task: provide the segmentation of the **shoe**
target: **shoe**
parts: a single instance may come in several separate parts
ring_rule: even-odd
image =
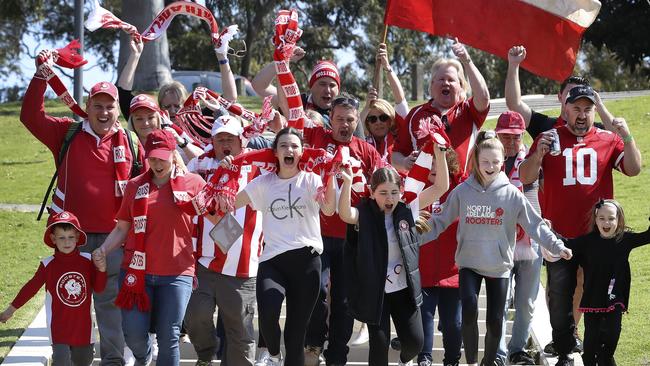
[[[497,357],[494,362],[494,366],[505,366],[506,364],[505,359],[500,357]]]
[[[135,364],[135,358],[131,350],[126,346],[125,345],[124,352],[124,357],[123,355],[124,361],[125,361],[124,366],[134,366]]]
[[[511,354],[509,357],[509,361],[510,365],[535,365],[535,360],[527,353],[523,351],[522,351]]]
[[[419,362],[418,365],[419,366],[432,366],[432,361],[427,359],[424,360]]]
[[[413,366],[413,361],[411,360],[407,361],[409,362],[404,363],[400,361],[398,361],[398,366]]]
[[[212,366],[212,361],[197,360],[197,363],[196,361],[195,366]]]
[[[393,350],[400,351],[401,349],[401,345],[400,341],[398,337],[394,337],[396,338],[392,338],[390,342],[390,345]]]
[[[191,343],[189,336],[186,334],[180,334],[179,339],[179,343]]]
[[[577,337],[575,337],[576,343],[576,344],[573,349],[573,352],[582,353],[583,353],[584,349],[583,342]]]
[[[155,333],[150,333],[151,344],[152,352],[152,360],[155,361],[157,360],[159,349],[157,341],[157,337]]]
[[[453,363],[445,363],[442,365],[447,366],[459,366],[459,361],[457,361]]]
[[[363,323],[361,327],[354,338],[354,339],[350,340],[349,345],[350,346],[359,346],[364,344],[368,342],[369,340],[369,335],[368,331],[367,324]]]
[[[282,366],[283,364],[283,360],[282,353],[280,353],[276,356],[269,356],[267,366]]]
[[[304,360],[305,358],[304,365],[307,366],[319,366],[321,362],[320,356],[321,356],[322,351],[322,347],[314,346],[306,346],[304,352]]]
[[[571,358],[567,356],[560,356],[555,366],[574,366],[574,360]]]
[[[254,366],[265,366],[269,365],[270,353],[269,353],[267,348],[260,348],[260,351],[256,360],[254,364]]]
[[[551,342],[546,345],[543,350],[543,352],[552,356],[557,356],[557,352],[555,350],[554,345],[552,340]]]

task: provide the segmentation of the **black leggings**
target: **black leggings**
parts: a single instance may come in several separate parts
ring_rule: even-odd
[[[584,324],[585,328],[584,339],[584,352],[582,355],[583,361],[585,366],[611,366],[615,365],[614,356],[621,331],[622,311],[616,307],[615,311],[603,313],[584,313]]]
[[[270,354],[275,355],[280,354],[280,345],[281,329],[279,323],[282,304],[286,296],[286,319],[284,331],[284,340],[286,351],[284,365],[291,366],[304,366],[304,345],[306,329],[319,292],[321,265],[320,256],[309,247],[287,251],[259,264],[256,288],[259,315],[259,326]]]
[[[390,319],[392,318],[401,345],[400,360],[405,363],[412,359],[421,351],[424,339],[420,309],[413,302],[409,293],[409,289],[407,288],[396,292],[385,294],[383,303],[381,319],[379,325],[374,325],[368,324],[369,336],[369,359],[368,364],[371,366],[379,365],[383,366],[388,365],[388,353],[391,333],[390,326]]]
[[[482,363],[490,365],[494,363],[501,337],[507,291],[509,282],[509,278],[490,278],[479,274],[468,268],[461,268],[459,272],[459,285],[462,307],[462,333],[466,360],[467,364],[477,363],[479,334],[478,333],[478,300],[482,279],[486,281],[487,303],[485,349]]]

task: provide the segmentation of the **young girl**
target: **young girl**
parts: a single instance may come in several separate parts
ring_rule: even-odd
[[[320,177],[314,173],[302,171],[298,165],[303,152],[302,138],[299,131],[289,127],[279,131],[273,144],[273,150],[279,164],[277,173],[264,174],[251,181],[235,198],[235,210],[248,204],[253,209],[263,212],[263,229],[265,245],[260,259],[256,287],[259,315],[260,329],[274,365],[281,365],[280,342],[281,331],[279,321],[282,303],[286,297],[287,314],[284,336],[286,351],[284,366],[304,366],[304,344],[306,328],[319,292],[321,267],[320,255],[324,249],[321,237],[319,211],[329,216],[335,211],[335,193],[332,183],[328,185],[326,202],[320,205],[313,199],[322,184]],[[233,159],[226,157],[224,165]]]
[[[457,236],[458,244],[455,257],[459,270],[459,286],[462,305],[462,331],[467,363],[471,365],[477,365],[478,347],[478,296],[482,280],[485,279],[487,292],[487,330],[484,355],[481,365],[494,365],[502,329],[502,322],[510,272],[513,266],[513,254],[515,246],[516,224],[520,225],[532,238],[551,251],[567,259],[571,257],[571,251],[553,234],[522,193],[513,185],[502,171],[504,156],[504,148],[494,131],[481,131],[478,135],[476,144],[472,153],[472,172],[468,179],[459,185],[452,191],[444,205],[442,215],[431,217],[432,232],[424,237],[423,243],[434,239],[452,223],[455,219],[459,218]]]
[[[370,183],[371,196],[361,200],[356,207],[351,207],[351,188],[352,180],[351,167],[340,170],[343,181],[339,203],[339,214],[342,220],[348,224],[344,255],[345,274],[348,281],[348,305],[353,317],[368,324],[370,345],[368,362],[370,366],[388,364],[388,350],[390,339],[390,318],[394,323],[401,342],[400,365],[409,362],[422,349],[423,337],[421,315],[419,310],[422,300],[418,262],[420,241],[410,207],[400,201],[402,182],[396,171],[391,168],[380,168],[373,173]],[[417,199],[420,207],[429,206],[448,189],[448,175],[438,174],[434,185],[422,191]],[[445,152],[434,147],[436,159],[436,171],[447,171]]]
[[[584,315],[585,327],[583,361],[586,366],[598,365],[603,366],[615,365],[614,356],[621,330],[622,313],[627,310],[630,290],[631,276],[628,258],[632,249],[650,243],[650,228],[643,233],[633,233],[626,227],[623,209],[617,201],[608,199],[597,203],[591,215],[592,229],[590,233],[574,239],[566,240],[567,247],[571,248],[584,271],[583,294],[579,309]]]

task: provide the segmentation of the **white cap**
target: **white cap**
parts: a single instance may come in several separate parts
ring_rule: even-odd
[[[225,115],[219,117],[214,121],[211,132],[211,136],[215,136],[220,133],[227,133],[236,136],[240,136],[243,132],[243,128],[239,120],[235,117],[229,115]]]

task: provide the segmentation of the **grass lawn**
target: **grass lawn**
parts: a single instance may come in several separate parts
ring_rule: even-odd
[[[0,178],[3,182],[0,192],[0,203],[39,203],[53,171],[53,158],[48,149],[30,135],[19,121],[20,104],[12,103],[0,105],[0,128],[4,133],[0,135]],[[49,254],[51,250],[42,243],[42,231],[45,224],[35,222],[35,214],[0,212],[0,222],[3,228],[0,234],[0,268],[8,270],[0,290],[0,307],[4,308],[13,298],[22,285],[31,277],[38,265],[38,261]],[[633,279],[629,313],[624,316],[623,329],[616,356],[619,365],[650,365],[650,336],[644,332],[650,328],[650,250],[650,245],[632,251],[631,262]],[[629,226],[636,230],[646,230],[648,223],[647,218],[650,214],[650,205],[643,200],[650,198],[650,171],[646,165],[639,176],[631,178],[615,173],[616,198],[624,205]],[[643,157],[650,160],[650,114],[646,106],[650,105],[650,97],[640,97],[606,103],[612,114],[626,117]],[[10,323],[0,325],[0,361],[4,357],[23,329],[30,322],[42,302],[42,293],[38,300],[34,300],[18,311]],[[45,110],[56,115],[70,115],[69,111],[57,101],[48,101]],[[259,112],[261,102],[254,98],[244,98],[243,105]],[[488,121],[485,128],[493,128],[496,121]],[[549,115],[557,115],[558,111],[550,111]]]

